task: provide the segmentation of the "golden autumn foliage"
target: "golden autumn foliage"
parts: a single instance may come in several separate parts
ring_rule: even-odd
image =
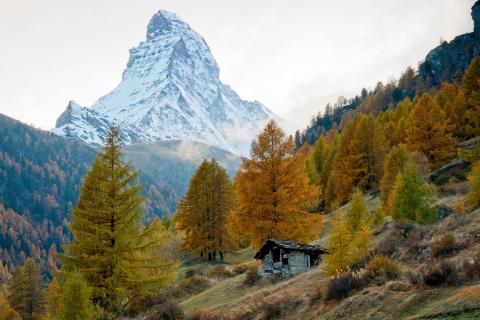
[[[333,188],[335,193],[335,199],[330,199],[340,204],[344,203],[348,198],[356,186],[361,190],[370,190],[377,187],[383,172],[383,165],[386,153],[388,152],[388,146],[383,128],[379,121],[373,115],[360,115],[348,123],[344,129],[341,135],[333,166],[330,188]],[[334,193],[330,189],[329,193]]]
[[[325,256],[325,271],[326,275],[335,275],[346,271],[353,261],[351,251],[352,236],[349,230],[347,222],[340,211],[337,210],[331,224],[331,229],[328,241],[327,249],[330,253]]]
[[[251,153],[251,159],[244,159],[235,179],[235,190],[238,206],[233,212],[232,222],[234,226],[229,229],[235,231],[239,235],[247,235],[250,239],[253,247],[258,248],[267,240],[271,238],[293,240],[303,242],[308,242],[316,239],[321,223],[321,216],[315,213],[309,213],[307,209],[311,201],[317,197],[317,189],[309,184],[305,164],[306,159],[305,154],[301,152],[296,156],[292,138],[287,138],[274,121],[270,121],[256,139],[252,142]]]
[[[465,128],[466,137],[472,137],[480,134],[480,57],[477,56],[471,63],[468,69],[466,70],[462,85],[462,89],[465,99],[465,111],[462,118],[462,123]]]
[[[384,207],[387,209],[389,205],[388,201],[390,197],[390,194],[393,189],[397,176],[403,169],[407,165],[409,161],[411,161],[409,153],[404,145],[399,145],[393,147],[388,154],[385,160],[384,169],[384,173],[380,183],[380,188],[381,192],[380,197]]]
[[[474,167],[469,177],[469,181],[471,186],[471,189],[467,197],[467,202],[470,208],[471,209],[475,209],[480,207],[480,162],[478,162]]]
[[[225,170],[214,160],[210,161],[204,160],[192,177],[190,183],[187,193],[181,201],[175,217],[176,227],[183,232],[184,238],[182,244],[182,249],[192,254],[206,257],[210,260],[216,260],[217,253],[223,261],[223,254],[230,252],[236,247],[227,230],[227,224],[230,219],[230,212],[234,204],[233,186]]]
[[[446,116],[444,112],[430,94],[423,94],[418,100],[413,109],[410,115],[406,141],[408,150],[420,152],[424,154],[427,158],[431,169],[435,169],[452,159],[455,154],[455,146],[457,141],[453,134],[453,128]]]

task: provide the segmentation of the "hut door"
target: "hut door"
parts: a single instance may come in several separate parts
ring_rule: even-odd
[[[288,265],[288,253],[282,253],[282,265]]]
[[[310,255],[306,254],[304,256],[305,262],[305,266],[308,268],[310,268],[311,264],[310,266]]]

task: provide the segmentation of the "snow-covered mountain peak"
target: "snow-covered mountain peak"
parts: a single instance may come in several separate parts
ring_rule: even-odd
[[[247,155],[252,138],[257,134],[266,122],[272,118],[283,122],[260,103],[244,101],[231,88],[219,81],[219,68],[205,40],[176,15],[160,9],[151,19],[147,27],[146,40],[130,50],[130,56],[120,84],[89,108],[82,107],[71,101],[66,110],[59,118],[54,132],[61,135],[83,140],[92,144],[102,144],[105,132],[109,125],[119,126],[128,143],[163,140],[193,140],[222,148],[240,155]]]

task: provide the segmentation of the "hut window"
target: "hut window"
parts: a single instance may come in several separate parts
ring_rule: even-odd
[[[273,248],[272,251],[272,256],[273,262],[280,262],[280,249],[278,248]]]
[[[305,263],[306,267],[310,268],[309,267],[311,266],[310,261],[310,255],[306,254],[304,255],[305,261]]]
[[[288,253],[283,253],[282,258],[282,265],[288,265]]]

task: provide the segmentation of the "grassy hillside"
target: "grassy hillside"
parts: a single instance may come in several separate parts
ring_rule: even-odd
[[[209,288],[199,293],[181,300],[181,307],[188,312],[200,309],[208,310],[218,315],[228,315],[228,319],[387,319],[477,319],[480,315],[480,281],[478,277],[468,277],[467,273],[480,271],[480,264],[475,264],[476,271],[465,271],[465,264],[473,258],[480,260],[480,210],[467,214],[453,211],[447,218],[431,225],[423,226],[405,222],[399,223],[389,219],[374,231],[376,243],[374,250],[376,254],[390,254],[401,266],[401,275],[395,280],[378,279],[360,289],[351,290],[346,298],[338,300],[327,299],[326,289],[331,278],[323,276],[322,265],[306,273],[274,283],[262,281],[252,286],[244,285],[246,275],[242,274],[216,282]],[[422,275],[433,261],[446,261],[453,266],[455,279],[439,285],[427,285],[422,282]],[[454,234],[456,241],[456,249],[452,252],[434,259],[432,257],[432,246],[446,233]],[[465,183],[458,183],[453,189],[458,190],[453,195],[451,191],[439,196],[438,203],[452,208],[465,196]],[[251,263],[252,252],[243,249],[237,263]],[[321,237],[316,242],[325,243],[328,230],[323,230]],[[370,197],[368,205],[373,205],[379,200],[375,197]],[[406,235],[401,234],[405,228],[411,231]],[[325,228],[329,225],[327,216]]]

